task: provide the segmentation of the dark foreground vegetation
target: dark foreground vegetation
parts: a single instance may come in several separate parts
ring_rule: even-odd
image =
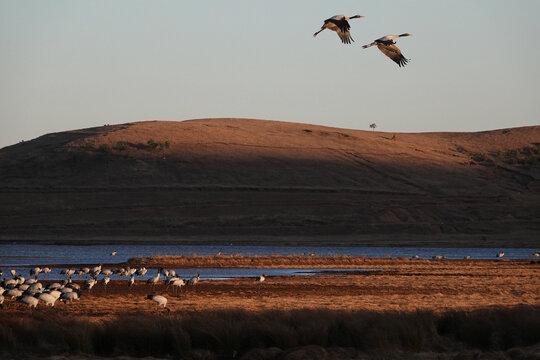
[[[65,318],[59,314],[35,312],[22,317],[10,317],[6,312],[0,313],[0,357],[30,358],[57,355],[73,355],[113,357],[117,356],[142,357],[217,359],[241,358],[246,359],[308,359],[407,358],[437,359],[457,358],[540,359],[540,307],[520,307],[511,309],[495,309],[440,313],[427,312],[404,313],[348,312],[321,310],[275,311],[258,313],[239,311],[220,311],[205,313],[124,315],[111,319],[99,320],[88,318]]]

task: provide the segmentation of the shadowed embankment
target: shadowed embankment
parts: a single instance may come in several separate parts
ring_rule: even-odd
[[[540,309],[536,307],[520,307],[511,309],[495,309],[435,314],[431,312],[398,313],[352,312],[320,310],[276,311],[257,313],[238,311],[227,311],[188,313],[169,316],[156,314],[138,314],[97,321],[82,318],[74,319],[36,313],[27,316],[12,318],[0,313],[0,354],[4,356],[30,357],[69,354],[142,357],[147,356],[198,359],[315,359],[400,358],[444,359],[459,358],[535,359],[538,355],[540,338]]]
[[[540,126],[471,133],[437,133],[397,134],[395,140],[387,133],[332,128],[315,125],[244,119],[204,119],[184,122],[142,122],[49,134],[33,140],[0,149],[0,241],[31,241],[75,243],[221,243],[278,245],[337,245],[535,247],[540,233]]]

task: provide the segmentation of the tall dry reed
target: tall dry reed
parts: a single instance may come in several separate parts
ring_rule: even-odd
[[[316,346],[323,348],[350,348],[366,353],[395,351],[412,353],[423,352],[449,352],[459,349],[478,349],[482,351],[496,351],[519,347],[529,346],[540,343],[540,307],[521,307],[512,309],[496,309],[461,312],[456,311],[439,314],[424,311],[411,313],[387,312],[352,312],[321,310],[275,311],[257,313],[240,311],[223,311],[165,315],[127,315],[107,320],[79,319],[74,320],[38,312],[21,318],[11,318],[6,314],[0,315],[0,356],[47,355],[78,353],[103,356],[166,356],[181,357],[195,350],[203,350],[220,358],[230,358],[233,354],[240,356],[256,349],[294,349],[299,347]]]

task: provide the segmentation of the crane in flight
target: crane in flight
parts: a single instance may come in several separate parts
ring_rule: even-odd
[[[400,50],[395,44],[396,44],[394,40],[400,37],[406,37],[412,35],[408,33],[397,35],[387,35],[376,40],[369,44],[362,46],[364,49],[376,45],[383,54],[384,54],[399,65],[399,67],[405,66],[409,60],[404,57]]]
[[[336,32],[339,37],[344,44],[350,44],[354,41],[350,34],[350,25],[348,21],[352,19],[365,17],[360,15],[355,15],[351,17],[347,17],[343,15],[337,15],[325,20],[323,25],[320,30],[313,34],[314,37],[324,30],[328,29]]]

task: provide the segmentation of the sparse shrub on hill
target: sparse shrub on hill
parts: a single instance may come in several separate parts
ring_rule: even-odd
[[[111,147],[107,144],[103,144],[98,147],[98,151],[102,154],[107,155],[111,153],[112,151]]]
[[[474,161],[481,162],[492,162],[494,161],[490,159],[487,154],[480,153],[476,153],[471,156]]]
[[[497,153],[498,155],[498,159],[504,163],[513,165],[514,164],[524,165],[529,166],[535,166],[540,163],[540,144],[535,143],[533,146],[529,146],[521,148],[506,151],[506,152]]]
[[[128,148],[128,143],[123,141],[118,141],[114,147],[114,150],[123,151],[127,150]]]
[[[151,148],[153,149],[157,148],[158,145],[159,144],[152,139],[150,139],[147,141],[147,145]]]
[[[163,142],[157,142],[152,139],[147,140],[147,144],[150,148],[154,149],[158,148],[161,150],[167,149],[170,147],[170,143],[168,140]]]
[[[501,164],[516,165],[535,166],[540,163],[540,146],[534,143],[534,146],[508,150],[504,151],[500,150],[494,151],[488,154],[484,153],[474,153],[471,155],[471,159],[483,165],[491,166],[496,164],[503,165]],[[461,152],[466,151],[458,146],[457,150]]]

